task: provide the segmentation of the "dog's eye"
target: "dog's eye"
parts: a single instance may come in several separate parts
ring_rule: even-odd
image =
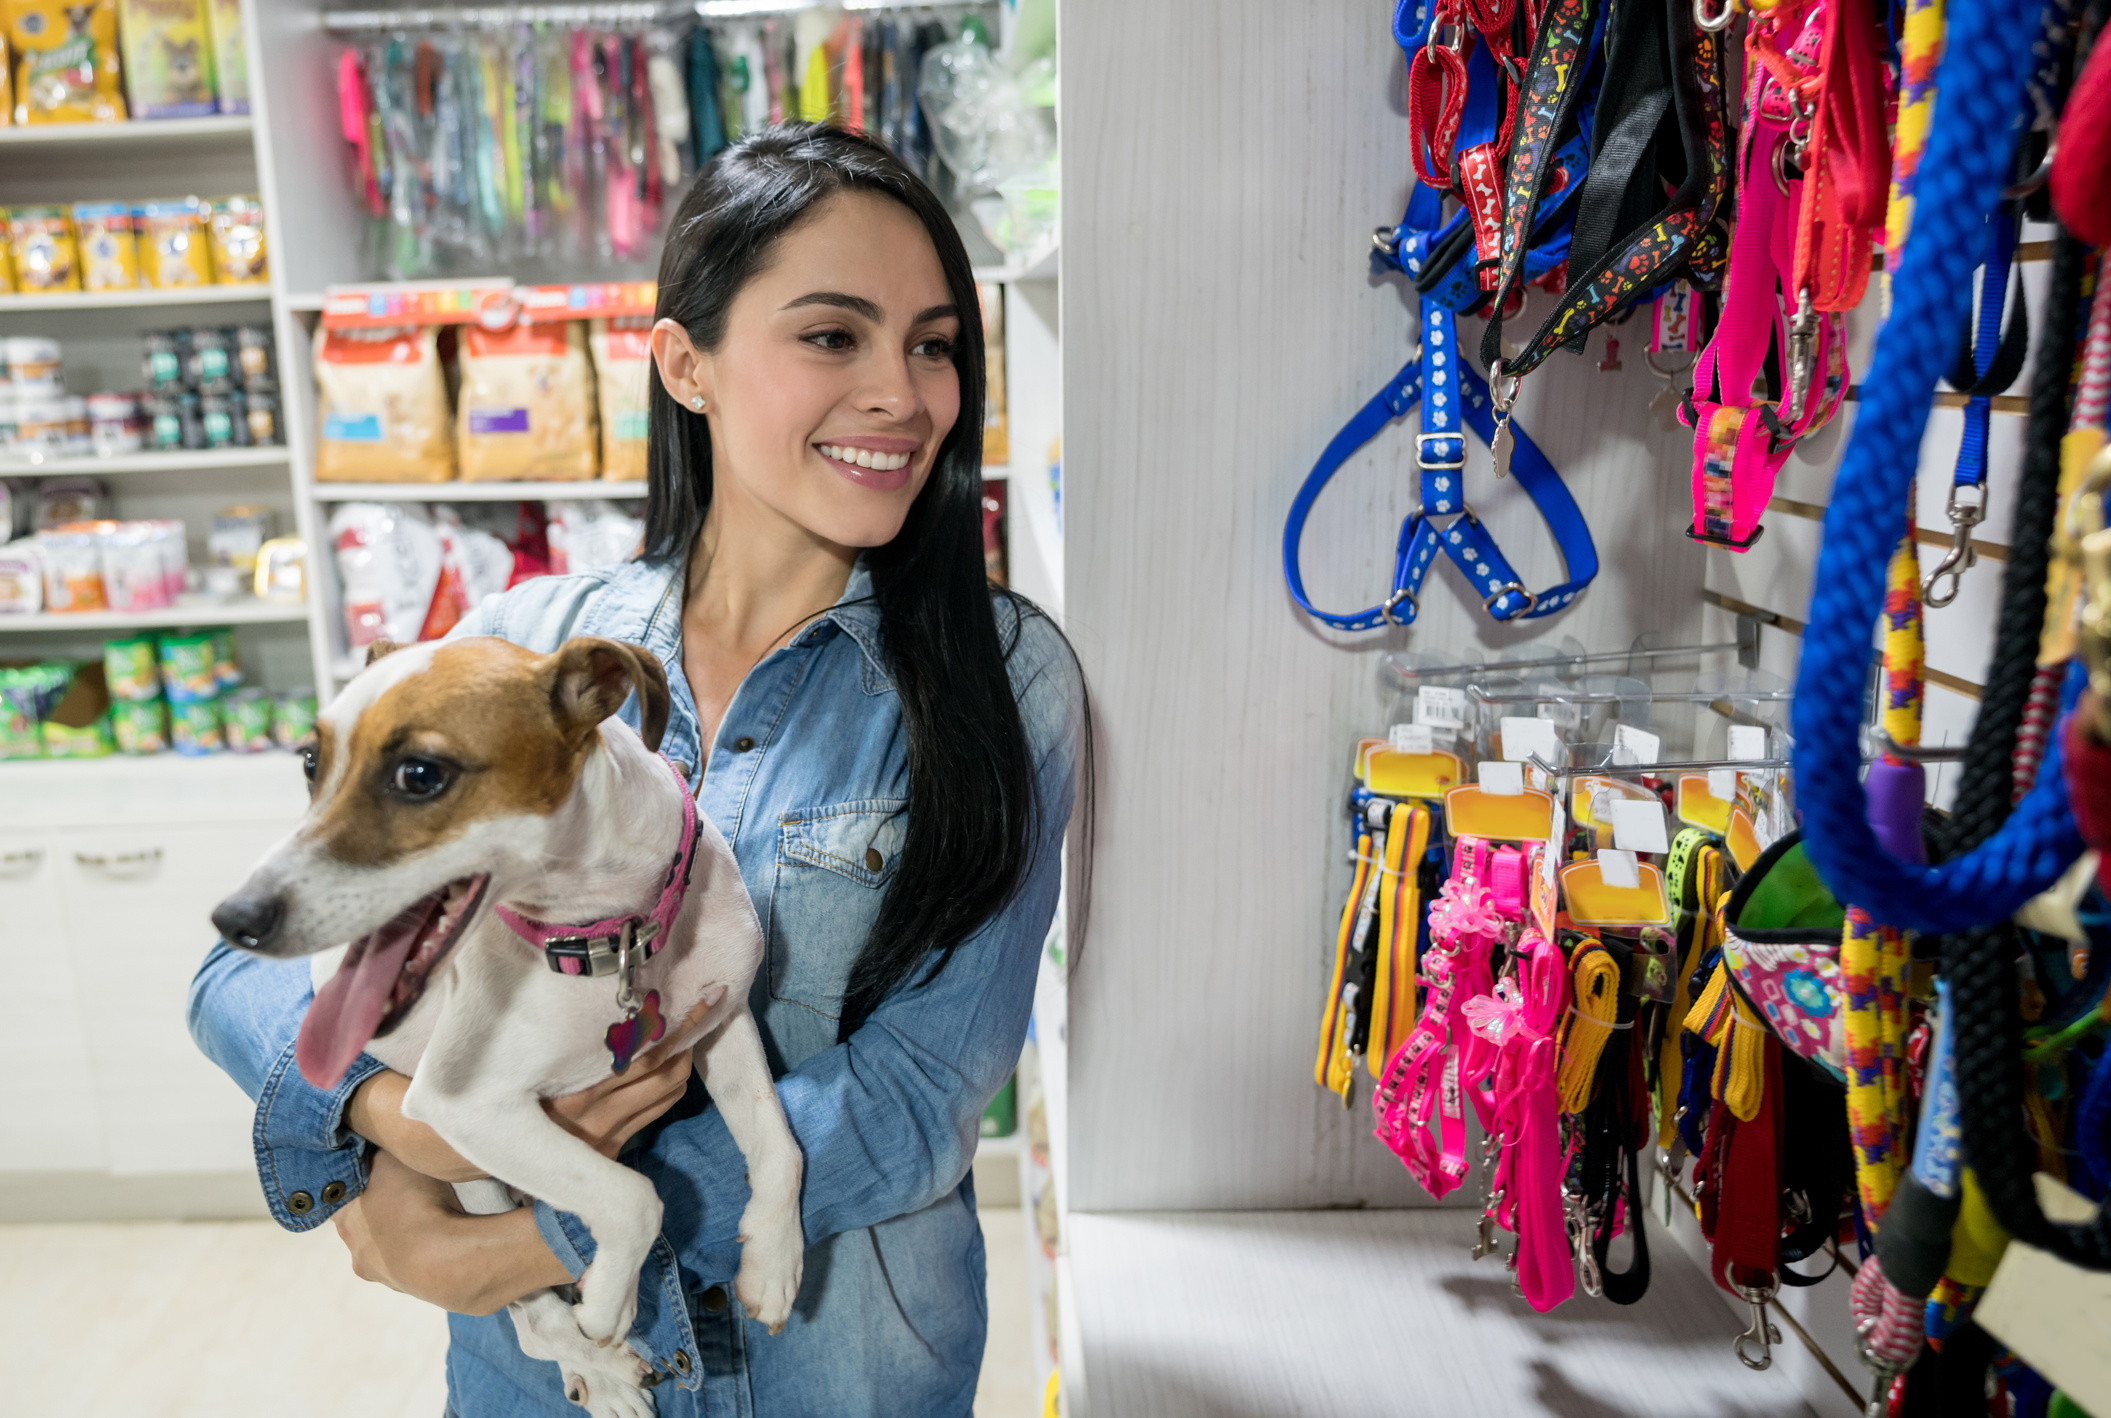
[[[315,747],[309,746],[301,749],[301,757],[304,774],[307,780],[311,785],[315,782],[318,770],[318,753]]]
[[[407,758],[396,766],[392,779],[392,788],[403,796],[420,800],[433,798],[445,790],[451,781],[452,773],[447,766],[434,760],[422,758]]]

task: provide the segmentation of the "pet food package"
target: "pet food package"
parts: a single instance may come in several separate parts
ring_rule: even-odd
[[[621,564],[639,550],[644,528],[643,518],[626,513],[617,502],[605,499],[550,501],[548,535],[552,574],[575,574]]]
[[[430,327],[382,327],[377,329],[326,332],[315,359],[321,421],[314,476],[319,481],[441,482],[453,479],[456,470],[445,381],[438,356],[436,331]]]
[[[238,195],[212,199],[208,224],[213,264],[217,279],[222,284],[260,284],[268,282],[264,222],[260,200],[254,195]]]
[[[135,118],[152,119],[207,116],[215,112],[212,73],[212,44],[205,0],[118,0],[125,80],[131,113]]]
[[[158,700],[161,695],[158,648],[154,637],[141,635],[107,641],[104,646],[103,662],[107,687],[112,697],[119,701],[138,701]]]
[[[115,751],[110,712],[111,706],[101,663],[77,663],[65,665],[66,679],[56,701],[45,711],[41,728],[44,755],[55,758],[105,757]]]
[[[195,198],[145,202],[135,208],[139,260],[143,284],[152,288],[163,289],[212,285],[215,277],[205,219],[208,209]]]
[[[63,209],[51,205],[13,208],[7,215],[8,240],[12,249],[15,283],[22,292],[72,291],[82,289],[77,243],[71,220]]]
[[[84,202],[74,204],[72,212],[80,263],[82,287],[88,291],[130,290],[140,286],[135,214],[128,202]]]
[[[417,637],[420,641],[441,638],[486,597],[505,591],[513,574],[514,553],[498,535],[465,525],[454,508],[442,505],[434,509],[434,527],[441,547],[441,570],[430,605]]]
[[[249,81],[241,17],[241,0],[209,0],[208,8],[218,112],[225,114],[248,114],[251,110]]]
[[[395,503],[348,503],[340,505],[329,521],[328,534],[339,577],[348,648],[356,654],[378,638],[408,643],[419,638],[440,579],[442,556],[440,537],[424,513]]]
[[[461,378],[457,430],[461,475],[465,481],[574,480],[595,478],[598,462],[592,374],[581,322],[522,323],[498,333],[472,325],[463,327],[460,362]]]
[[[14,119],[14,87],[13,83],[14,55],[8,38],[5,9],[0,6],[0,127],[12,126]],[[10,289],[5,284],[5,263],[4,236],[0,236],[0,290]]]
[[[105,596],[100,540],[90,523],[85,530],[77,524],[73,529],[43,531],[36,535],[42,562],[45,609],[54,612],[83,612],[109,609]]]
[[[35,542],[27,539],[0,545],[0,615],[37,612],[43,610],[43,574],[41,553]]]
[[[599,395],[602,478],[612,480],[643,480],[645,476],[650,382],[655,378],[649,343],[652,319],[646,315],[593,320],[590,341]]]
[[[114,0],[4,0],[9,42],[15,53],[15,122],[33,124],[120,121],[128,116],[123,89],[118,44],[118,20]]]

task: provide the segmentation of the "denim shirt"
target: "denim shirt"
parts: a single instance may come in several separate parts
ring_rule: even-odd
[[[1038,959],[1058,898],[1061,838],[1070,813],[1079,694],[1073,662],[1050,623],[996,602],[1011,675],[1038,776],[1036,847],[1020,888],[936,976],[896,991],[845,1043],[836,1042],[845,980],[872,924],[903,840],[908,780],[904,733],[862,565],[837,605],[749,672],[727,710],[701,774],[698,715],[680,661],[681,567],[638,562],[587,575],[534,579],[486,602],[454,632],[497,635],[543,653],[578,634],[645,645],[667,668],[673,704],[662,745],[733,849],[767,939],[751,998],[791,1128],[804,1153],[805,1278],[789,1325],[775,1337],[744,1317],[733,1293],[738,1223],[748,1192],[743,1160],[718,1112],[689,1099],[623,1156],[654,1182],[666,1208],[661,1232],[643,1269],[632,1346],[651,1363],[660,1418],[694,1415],[970,1415],[986,1332],[985,1266],[969,1174],[982,1112],[1018,1059],[1027,1027]],[[312,996],[307,963],[260,960],[218,944],[192,983],[189,1022],[198,1045],[256,1100],[255,1156],[272,1215],[289,1230],[313,1229],[366,1184],[366,1145],[343,1124],[348,1098],[381,1065],[364,1054],[334,1090],[312,1088],[293,1065],[293,1041]],[[450,1315],[449,1408],[461,1418],[578,1411],[563,1398],[556,1364],[524,1357],[504,1311],[484,1319]],[[541,1236],[576,1277],[593,1255],[593,1240],[577,1218],[536,1204]],[[636,726],[635,697],[621,713]]]

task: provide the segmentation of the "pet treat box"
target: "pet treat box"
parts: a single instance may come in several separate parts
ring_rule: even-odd
[[[118,0],[125,76],[133,117],[151,119],[206,116],[217,112],[213,81],[213,43],[207,0]]]

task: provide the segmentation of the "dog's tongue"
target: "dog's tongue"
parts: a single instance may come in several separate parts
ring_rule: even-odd
[[[385,1015],[395,981],[437,904],[428,900],[399,915],[353,946],[336,974],[317,991],[297,1037],[296,1060],[303,1077],[316,1088],[334,1088],[373,1036]]]

